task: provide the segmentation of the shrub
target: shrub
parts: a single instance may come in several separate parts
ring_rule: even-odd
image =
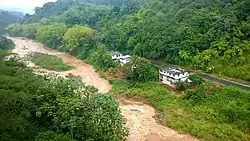
[[[33,62],[37,65],[43,68],[51,70],[60,71],[66,71],[71,69],[71,67],[67,65],[64,64],[61,58],[54,56],[46,54],[39,53],[35,53],[30,57],[32,57],[31,60]]]
[[[95,65],[93,66],[97,69],[102,69],[106,70],[112,67],[114,67],[118,64],[114,61],[113,61],[111,57],[108,53],[107,49],[104,45],[100,44],[99,44],[96,49],[93,50],[91,54],[87,57],[86,62],[90,64]]]
[[[194,73],[190,75],[189,76],[188,78],[192,81],[193,86],[194,85],[198,85],[202,83],[202,78],[196,73]]]
[[[182,81],[179,81],[174,83],[175,90],[180,91],[184,91],[188,89],[188,84]]]
[[[127,79],[130,80],[139,82],[154,81],[157,79],[157,71],[156,69],[150,61],[144,58],[133,56],[131,60],[131,61],[124,65],[123,70],[123,71],[125,74]]]

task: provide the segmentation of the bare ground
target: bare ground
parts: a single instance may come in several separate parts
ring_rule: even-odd
[[[181,134],[174,130],[159,124],[156,121],[153,117],[155,116],[155,110],[151,106],[138,102],[121,99],[119,99],[120,107],[122,114],[126,120],[126,124],[129,130],[129,135],[127,138],[128,141],[197,141],[199,140],[189,135]],[[33,52],[38,52],[51,55],[54,55],[61,58],[64,63],[72,67],[72,70],[68,71],[61,72],[57,72],[48,70],[44,70],[47,72],[53,72],[63,77],[65,77],[70,73],[76,76],[82,76],[82,81],[86,83],[87,85],[91,85],[99,89],[99,92],[104,93],[108,92],[112,87],[107,80],[101,78],[95,71],[93,67],[74,57],[63,53],[46,48],[44,45],[33,41],[19,38],[11,38],[16,45],[15,49],[11,52],[18,54],[21,57],[28,57],[26,56]],[[32,67],[35,65],[31,62],[28,62],[28,66]]]

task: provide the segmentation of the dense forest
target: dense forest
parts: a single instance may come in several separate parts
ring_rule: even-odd
[[[206,72],[215,73],[219,75],[250,81],[250,75],[249,71],[250,63],[250,59],[249,55],[250,45],[249,41],[250,37],[250,1],[246,0],[224,1],[226,0],[156,0],[143,1],[133,0],[111,0],[107,1],[95,0],[57,0],[59,1],[46,3],[43,7],[35,9],[36,13],[33,15],[26,15],[21,24],[13,25],[9,27],[9,33],[13,36],[23,36],[35,39],[36,37],[41,42],[46,41],[47,46],[60,49],[75,54],[72,49],[68,49],[64,45],[66,38],[64,34],[68,28],[76,28],[75,25],[78,25],[78,32],[85,29],[79,26],[86,26],[94,31],[93,37],[96,43],[105,45],[108,50],[116,50],[125,53],[134,54],[151,59],[158,59],[163,60],[167,63],[183,65],[195,69],[200,69]],[[78,43],[74,50],[81,51],[80,58],[86,58],[85,53],[96,47],[96,45],[90,45],[87,43]]]
[[[3,59],[7,54],[0,51],[0,122],[0,140],[3,141],[80,141],[84,140],[89,141],[119,141],[125,140],[126,132],[123,119],[120,113],[119,106],[110,95],[98,94],[96,89],[74,81],[68,80],[51,75],[47,76],[38,76],[32,73],[32,70],[28,68],[16,58],[11,58],[4,61]]]
[[[192,84],[188,86],[180,85],[181,91],[186,91],[183,96],[177,97],[169,92],[157,82],[157,70],[147,58],[163,60],[167,63],[176,64],[207,72],[229,77],[250,81],[250,0],[244,0],[107,0],[57,0],[59,1],[46,3],[43,7],[35,8],[35,15],[26,15],[20,23],[9,25],[8,30],[10,36],[20,36],[36,40],[50,48],[66,52],[93,65],[96,69],[114,73],[117,65],[109,56],[108,51],[113,50],[133,55],[132,60],[122,67],[124,79],[115,78],[109,79],[113,87],[111,93],[116,94],[120,93],[130,98],[135,96],[156,108],[162,117],[158,118],[161,123],[177,130],[187,132],[203,140],[233,141],[242,140],[248,141],[250,137],[249,131],[250,127],[249,117],[250,113],[249,92],[232,87],[226,87],[208,82],[203,83],[199,77],[193,75]],[[1,64],[0,80],[2,95],[0,108],[11,116],[0,116],[4,128],[1,128],[3,140],[11,138],[16,139],[20,134],[23,139],[40,141],[51,140],[123,140],[126,134],[117,104],[110,96],[96,94],[96,90],[83,85],[59,78],[52,80],[32,74],[30,70],[14,59]],[[83,99],[73,93],[80,87],[91,89]],[[15,111],[13,112],[8,109],[9,105],[17,105]],[[102,115],[110,115],[108,119]],[[79,112],[81,108],[84,112]]]
[[[23,14],[20,12],[13,12],[5,11],[0,9],[0,34],[2,34],[6,32],[7,32],[7,28],[9,24],[14,24],[12,23],[20,22],[21,18],[22,20]]]

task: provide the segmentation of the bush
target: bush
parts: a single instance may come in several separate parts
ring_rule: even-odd
[[[2,114],[0,114],[0,140],[41,141],[60,141],[89,140],[93,141],[97,140],[108,141],[124,141],[127,133],[124,125],[124,121],[120,112],[118,103],[109,95],[97,94],[97,89],[83,84],[56,77],[52,75],[44,76],[38,76],[32,73],[32,70],[12,65],[7,66],[1,60],[0,65],[0,110]],[[18,64],[14,62],[13,64]]]
[[[188,84],[182,81],[179,81],[174,83],[175,90],[180,91],[184,91],[188,89]]]
[[[56,133],[52,131],[49,131],[40,133],[39,134],[36,138],[35,141],[75,141],[77,140],[73,140],[70,136],[58,133]]]
[[[140,82],[152,81],[156,81],[157,77],[157,71],[156,69],[150,61],[144,58],[133,56],[131,60],[131,61],[124,65],[123,70],[123,71],[125,74],[127,79],[130,80]]]
[[[188,78],[192,81],[192,84],[196,86],[196,85],[200,85],[202,82],[202,78],[196,73],[192,73],[191,76],[190,74]]]
[[[199,86],[198,86],[194,89],[190,89],[185,92],[184,100],[185,99],[192,101],[194,103],[198,103],[203,101],[206,97],[206,91],[203,85]]]
[[[147,82],[139,83],[136,85],[132,85],[129,81],[117,79],[113,79],[109,81],[113,84],[112,93],[117,94],[121,94],[129,98],[139,98],[138,100],[146,102],[158,110],[160,119],[158,119],[161,123],[177,130],[187,132],[195,136],[204,140],[233,141],[243,140],[248,141],[250,138],[249,132],[250,122],[249,118],[250,114],[249,107],[250,109],[250,93],[233,87],[218,87],[214,84],[209,82],[199,85],[193,89],[187,90],[184,97],[177,97],[167,92],[165,88],[154,82]]]
[[[0,36],[0,52],[2,50],[6,50],[11,49],[15,46],[13,42],[9,39],[5,38],[7,37]]]
[[[97,69],[102,69],[107,70],[112,67],[114,67],[118,64],[116,62],[112,60],[112,58],[108,53],[107,49],[104,45],[100,44],[99,44],[96,49],[93,50],[91,54],[87,57],[86,62],[90,64],[95,65],[93,66]]]
[[[64,64],[61,58],[58,58],[58,57],[46,54],[43,54],[35,52],[31,57],[31,61],[35,63],[37,65],[43,68],[51,70],[60,71],[67,71],[71,69],[71,67],[67,65]]]

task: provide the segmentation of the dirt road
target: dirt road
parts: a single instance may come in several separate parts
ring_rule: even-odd
[[[157,123],[155,119],[153,118],[155,114],[155,110],[151,106],[136,102],[121,99],[119,101],[122,114],[125,118],[129,132],[128,141],[197,141],[197,139],[188,135],[180,134],[174,130],[163,126]],[[107,80],[103,79],[96,73],[94,68],[90,65],[86,64],[82,61],[72,56],[56,51],[47,48],[42,44],[30,40],[26,40],[19,38],[9,38],[12,39],[16,46],[12,52],[17,54],[21,57],[25,57],[29,54],[33,52],[38,52],[56,56],[61,58],[64,63],[72,67],[72,70],[63,72],[57,72],[46,70],[49,72],[53,72],[63,77],[64,77],[70,73],[74,75],[79,76],[78,75],[82,77],[82,81],[89,85],[94,86],[99,89],[99,92],[104,93],[108,92],[111,88],[111,86]],[[28,66],[34,66],[34,64],[29,61]]]

